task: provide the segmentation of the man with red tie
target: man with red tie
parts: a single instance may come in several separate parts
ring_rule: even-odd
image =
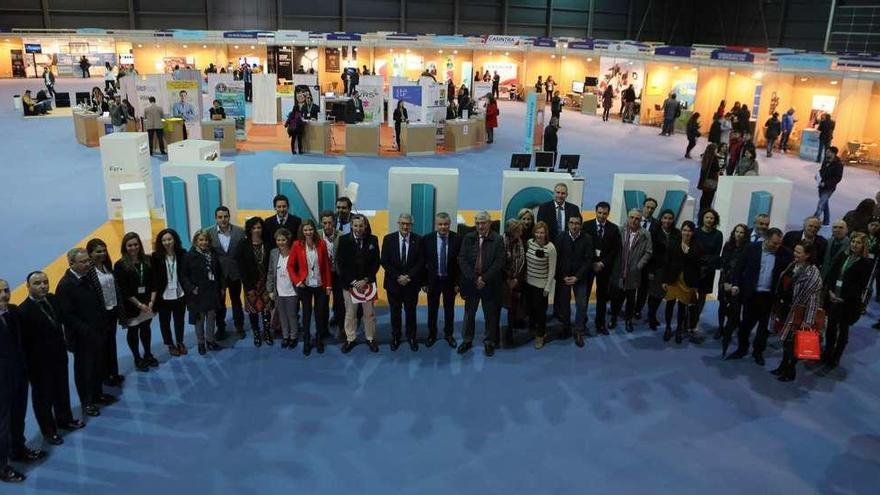
[[[476,230],[464,236],[458,259],[460,271],[461,292],[465,302],[465,321],[462,344],[458,347],[458,354],[464,354],[472,348],[475,331],[475,319],[478,306],[482,305],[485,324],[484,341],[484,351],[486,356],[490,357],[494,355],[494,348],[499,336],[498,318],[501,295],[502,273],[505,261],[503,242],[499,234],[491,230],[491,219],[487,211],[482,211],[475,216]]]

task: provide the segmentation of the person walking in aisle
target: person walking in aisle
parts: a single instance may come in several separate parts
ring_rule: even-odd
[[[151,322],[155,312],[156,291],[154,269],[144,251],[141,239],[137,233],[129,232],[123,236],[120,260],[114,265],[114,271],[123,299],[123,324],[127,329],[127,342],[134,358],[135,366],[138,371],[145,372],[151,367],[159,367],[159,362],[151,353]],[[143,354],[139,348],[139,341],[143,348]]]
[[[769,119],[765,122],[764,129],[766,144],[766,157],[772,157],[772,151],[777,139],[782,132],[782,125],[780,121],[778,112],[774,112]]]
[[[191,249],[185,256],[183,262],[182,279],[191,323],[195,328],[199,355],[205,355],[208,350],[215,351],[220,349],[215,340],[215,329],[216,315],[219,308],[224,303],[221,299],[223,278],[222,269],[218,256],[211,244],[211,239],[207,231],[199,229],[193,236]]]
[[[660,136],[671,136],[674,132],[674,125],[675,119],[681,114],[681,108],[676,98],[676,93],[670,93],[668,97],[664,102],[662,107],[663,109],[663,122]]]
[[[700,130],[700,124],[699,120],[700,116],[700,112],[694,112],[689,119],[686,125],[686,136],[688,140],[688,145],[684,156],[689,159],[691,158],[690,151],[696,146],[697,140],[701,135]]]
[[[556,117],[550,119],[549,125],[545,127],[543,138],[543,152],[553,152],[553,161],[551,167],[555,167],[558,151],[558,132],[559,126]]]
[[[832,148],[831,144],[833,139],[833,134],[835,127],[835,122],[831,119],[831,115],[828,113],[824,113],[817,124],[817,128],[819,132],[819,143],[816,161],[818,163],[828,160],[828,156],[827,151]]]
[[[491,95],[492,93],[493,98],[498,99],[500,92],[500,76],[497,71],[493,71],[492,84],[492,90]]]
[[[55,83],[55,76],[50,67],[51,66],[44,66],[42,77],[44,84],[50,97],[54,99],[56,94],[54,87]]]
[[[795,123],[797,121],[794,117],[795,110],[791,108],[782,116],[781,123],[781,137],[779,143],[779,151],[783,153],[788,153],[788,142]]]
[[[313,313],[315,322],[315,345],[319,354],[324,352],[323,338],[329,335],[328,322],[329,309],[328,300],[333,288],[335,277],[331,270],[332,259],[330,253],[335,250],[332,244],[318,232],[312,221],[307,218],[301,226],[298,238],[294,243],[287,264],[287,272],[295,288],[303,309],[302,329],[304,346],[302,351],[307,357],[310,353],[312,342],[310,327]],[[326,219],[328,215],[322,215],[322,219]]]
[[[843,174],[843,165],[838,155],[838,147],[831,146],[827,151],[825,158],[817,174],[818,190],[818,202],[814,216],[819,217],[822,215],[822,221],[823,225],[829,225],[831,217],[830,208],[830,198],[836,190],[837,185],[841,182]]]
[[[602,109],[603,107],[602,120],[604,121],[608,121],[611,108],[613,104],[614,90],[610,84],[606,85],[605,89],[602,94]]]
[[[295,106],[289,113],[284,124],[290,141],[291,154],[296,155],[298,149],[300,154],[304,154],[302,142],[306,124],[305,120],[307,116],[300,112],[300,107]]]
[[[91,65],[86,56],[82,55],[78,63],[82,74],[82,78],[90,78],[90,74],[89,69]]]
[[[104,67],[104,73],[105,91],[116,90],[116,84],[117,74],[110,62],[105,62]]]
[[[700,212],[711,208],[718,185],[718,181],[721,169],[716,151],[716,144],[711,142],[707,145],[701,160],[701,165],[697,188],[702,191],[699,206]]]
[[[164,110],[156,104],[156,99],[153,95],[148,98],[149,104],[143,109],[144,117],[144,127],[148,134],[148,139],[150,150],[150,154],[154,155],[154,139],[156,142],[161,154],[165,155],[166,153],[164,138]]]
[[[398,151],[402,151],[400,142],[401,138],[401,125],[408,122],[408,113],[404,105],[404,101],[399,99],[393,114],[396,147]]]
[[[485,121],[487,140],[487,144],[490,144],[494,142],[494,129],[498,127],[498,120],[499,110],[495,96],[490,95],[487,99],[487,103]]]
[[[563,103],[558,91],[556,91],[550,100],[551,108],[551,118],[556,118],[557,122],[560,120]]]
[[[106,244],[103,240],[95,238],[87,242],[86,251],[89,256],[99,283],[101,299],[104,303],[103,333],[105,338],[104,343],[104,354],[103,379],[105,385],[120,387],[126,378],[119,374],[117,343],[117,330],[119,323],[123,318],[122,309],[122,303],[123,299],[113,269],[113,265]]]

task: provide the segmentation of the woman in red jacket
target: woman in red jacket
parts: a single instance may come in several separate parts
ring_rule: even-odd
[[[488,102],[486,110],[486,117],[485,121],[487,140],[487,144],[493,143],[494,139],[494,128],[498,127],[498,122],[497,118],[499,114],[498,106],[496,100],[493,95],[487,95]]]
[[[318,353],[324,353],[324,346],[320,336],[328,333],[328,297],[332,291],[332,279],[329,255],[325,241],[318,235],[316,227],[313,221],[308,219],[303,221],[300,227],[297,240],[293,244],[287,267],[291,279],[296,288],[303,310],[302,328],[304,339],[303,353],[309,356],[311,349],[310,323],[314,307],[316,326],[315,345]]]

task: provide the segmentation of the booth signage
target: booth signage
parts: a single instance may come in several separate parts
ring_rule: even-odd
[[[173,30],[171,34],[173,38],[177,39],[196,40],[206,39],[206,32],[197,30],[189,30],[179,29],[177,30]]]
[[[537,116],[537,94],[533,92],[529,92],[526,97],[526,107],[524,121],[524,130],[522,152],[525,153],[532,153],[534,149],[534,129]]]
[[[25,53],[29,53],[38,54],[42,53],[42,49],[41,44],[32,44],[28,43],[24,45],[25,51]]]
[[[533,42],[533,46],[538,47],[556,47],[556,42],[553,38],[542,37],[536,38]]]
[[[593,40],[583,40],[581,41],[577,41],[569,42],[567,46],[569,49],[584,50],[594,50],[594,44]]]
[[[309,32],[298,30],[280,30],[275,33],[275,39],[277,42],[296,43],[308,43],[310,38]]]
[[[860,55],[858,54],[846,54],[837,58],[837,67],[863,67],[880,68],[880,57]]]
[[[403,101],[419,107],[422,105],[422,90],[421,86],[393,86],[393,99]]]
[[[343,32],[345,33],[328,33],[326,36],[326,40],[331,41],[361,41],[361,35],[357,33]]]
[[[100,28],[76,28],[76,34],[97,35],[106,35],[107,33],[106,29]]]
[[[419,35],[414,33],[395,33],[391,34],[385,35],[385,39],[391,41],[413,41],[417,40]]]
[[[777,65],[781,68],[814,69],[817,70],[830,70],[831,68],[833,59],[829,56],[818,54],[798,54],[782,55],[777,58]]]
[[[488,35],[485,39],[485,44],[491,46],[518,46],[520,42],[520,38],[516,36],[504,35]]]
[[[597,49],[602,49],[613,52],[635,53],[644,52],[649,52],[650,48],[647,44],[628,41],[618,42],[619,41],[601,40],[597,40],[593,43]]]
[[[462,45],[467,43],[467,39],[463,36],[457,35],[436,35],[432,37],[432,41],[434,44],[451,45]]]
[[[689,58],[691,57],[692,49],[691,47],[681,46],[661,46],[654,49],[654,55],[667,56]]]
[[[269,38],[274,38],[276,33],[269,31],[230,31],[223,33],[223,38],[230,39],[246,39]]]
[[[754,62],[754,55],[751,53],[723,48],[712,50],[711,59],[724,61],[741,62]]]

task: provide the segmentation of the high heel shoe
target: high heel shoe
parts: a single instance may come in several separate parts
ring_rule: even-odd
[[[264,330],[262,336],[263,341],[268,345],[270,346],[274,345],[274,342],[272,332],[269,330]]]
[[[672,331],[671,327],[667,326],[664,332],[663,337],[664,342],[668,342],[672,337]]]
[[[261,336],[260,338],[260,333],[258,330],[254,330],[253,334],[254,342],[255,347],[261,347],[262,343]]]

